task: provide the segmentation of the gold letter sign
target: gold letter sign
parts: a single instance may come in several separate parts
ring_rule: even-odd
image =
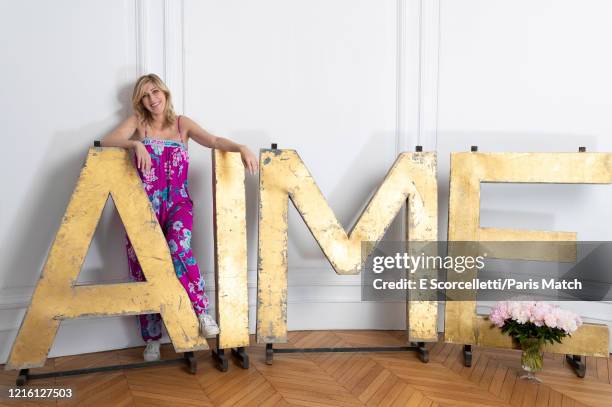
[[[288,197],[292,201],[337,274],[359,274],[361,267],[361,261],[370,253],[361,253],[362,242],[378,242],[404,203],[408,201],[407,227],[411,241],[437,241],[437,198],[436,153],[403,153],[397,159],[360,217],[353,229],[347,234],[336,218],[303,162],[294,150],[262,150],[260,157],[260,186],[259,221],[257,325],[257,342],[276,343],[287,341],[287,223]],[[437,303],[432,301],[410,301],[408,305],[407,322],[410,341],[437,341]]]
[[[480,228],[480,182],[502,183],[557,183],[580,184],[612,184],[612,154],[608,153],[452,153],[451,158],[451,169],[448,240],[460,242],[492,241],[553,242],[575,241],[577,234],[569,232],[531,231],[508,229]],[[498,328],[494,328],[485,317],[476,315],[476,301],[447,301],[445,308],[445,342],[501,347],[512,347],[513,343],[510,336],[502,334]],[[584,324],[569,338],[564,339],[562,344],[548,345],[545,350],[550,352],[581,355],[608,356],[609,336],[608,327],[604,325]],[[540,258],[529,257],[533,260],[551,261],[559,258],[540,252]],[[467,279],[475,276],[475,271],[470,271],[471,275]]]
[[[239,153],[229,153],[213,150],[212,154],[213,162],[213,210],[216,293],[218,323],[220,327],[219,342],[218,347],[222,349],[249,346],[248,315],[247,256],[246,211],[244,179],[244,167]]]
[[[6,369],[19,369],[43,366],[54,339],[61,320],[87,316],[113,316],[149,313],[160,313],[176,351],[181,352],[208,348],[206,340],[199,335],[198,322],[187,294],[176,277],[167,243],[127,151],[117,148],[91,148],[49,254],[29,307],[12,348]],[[148,281],[117,284],[74,286],[109,194],[113,200]]]

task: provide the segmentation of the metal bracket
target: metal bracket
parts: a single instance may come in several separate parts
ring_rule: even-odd
[[[236,348],[232,348],[231,350],[231,354],[234,358],[237,363],[244,369],[248,369],[249,367],[249,357],[244,347],[238,347]]]
[[[566,355],[566,360],[569,364],[574,370],[576,374],[579,378],[584,378],[586,373],[586,365],[581,356],[579,355]]]
[[[429,352],[427,348],[425,347],[425,343],[423,342],[417,342],[417,346],[416,351],[418,354],[419,359],[424,363],[428,363],[429,361]]]
[[[280,348],[274,349],[272,343],[266,343],[266,356],[265,363],[272,366],[274,353],[340,353],[363,352],[395,352],[414,351],[423,363],[428,363],[429,359],[429,353],[425,346],[425,342],[419,342],[415,344],[412,342],[410,346],[394,346],[372,347],[338,347],[316,348]]]
[[[229,366],[227,358],[225,355],[224,349],[221,349],[217,348],[212,350],[212,356],[216,366],[218,370],[222,372],[226,372],[227,371]]]
[[[273,361],[274,352],[273,345],[272,343],[266,343],[265,363],[268,365],[272,365]]]
[[[63,371],[58,371],[45,373],[31,374],[29,369],[21,369],[16,380],[16,386],[24,386],[28,381],[32,380],[56,377],[60,377],[77,375],[111,371],[147,367],[177,363],[185,363],[187,366],[191,374],[196,374],[197,370],[197,360],[193,352],[185,352],[182,358],[171,359],[147,362],[142,362],[126,364],[112,365],[99,367],[79,369]]]
[[[217,347],[212,350],[212,356],[215,362],[216,368],[222,372],[226,372],[229,368],[229,362],[227,357],[225,354],[225,349],[221,349]],[[231,348],[231,355],[238,364],[244,369],[249,369],[249,357],[244,347],[238,347],[236,348]]]
[[[464,345],[463,348],[464,362],[464,366],[469,367],[471,367],[472,363],[472,345]]]

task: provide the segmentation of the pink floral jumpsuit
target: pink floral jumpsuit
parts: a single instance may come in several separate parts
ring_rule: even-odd
[[[193,204],[188,191],[188,171],[189,159],[187,150],[180,131],[180,117],[177,117],[177,124],[180,141],[148,138],[145,128],[145,137],[143,142],[152,159],[152,165],[149,173],[145,175],[142,171],[137,170],[168,244],[176,275],[187,292],[197,316],[206,312],[208,305],[208,299],[205,293],[205,283],[191,249],[191,242],[193,218],[192,208]],[[139,320],[142,337],[145,341],[161,339],[161,333],[162,322],[160,314],[139,315]],[[145,277],[130,241],[126,235],[128,262],[131,278],[136,281],[144,281]]]

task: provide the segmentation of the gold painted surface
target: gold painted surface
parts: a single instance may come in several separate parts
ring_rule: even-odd
[[[486,253],[488,258],[524,260],[531,260],[535,261],[548,259],[560,262],[575,262],[577,257],[576,233],[560,232],[552,232],[509,230],[490,228],[480,228],[479,235],[480,235],[479,254]],[[517,242],[510,245],[500,244],[496,242]],[[495,242],[487,246],[486,242]],[[546,240],[551,237],[555,240]]]
[[[176,352],[207,349],[206,340],[199,335],[197,319],[188,296],[176,277],[167,244],[149,201],[127,151],[117,148],[91,148],[50,251],[38,283],[5,367],[8,370],[43,366],[54,339],[61,320],[86,316],[98,316],[103,317],[160,312]],[[80,286],[75,286],[76,281],[109,193],[113,200],[144,272],[147,282]]]
[[[258,342],[274,343],[287,341],[287,213],[289,196],[337,274],[359,274],[361,267],[361,255],[367,257],[368,253],[361,253],[362,241],[379,242],[395,216],[408,199],[409,203],[408,225],[411,240],[436,240],[437,230],[437,202],[436,153],[404,153],[399,156],[363,212],[348,235],[335,216],[305,165],[294,150],[262,150],[260,156],[260,178],[258,274],[257,329]],[[415,302],[408,308],[411,316],[409,334],[422,340],[436,340],[435,325],[437,306],[426,302]]]
[[[609,330],[607,325],[591,324],[585,324],[579,328],[571,337],[564,338],[562,344],[555,343],[554,345],[547,344],[544,348],[544,352],[592,356],[607,357],[609,353]],[[517,343],[513,342],[511,337],[502,333],[500,329],[492,325],[486,316],[476,316],[475,322],[478,332],[475,344],[483,346],[506,348],[520,348]]]
[[[406,178],[419,177],[421,182],[411,193],[411,197],[407,200],[406,221],[406,240],[408,244],[408,251],[410,255],[418,256],[422,253],[426,256],[437,256],[437,243],[426,243],[438,241],[437,173],[437,156],[432,153],[416,153],[411,155],[416,162],[426,163],[417,176],[414,167],[406,168]],[[430,301],[430,297],[421,290],[414,290],[409,292],[406,314],[406,325],[408,329],[408,341],[415,342],[437,341],[438,301]],[[407,274],[409,279],[417,282],[422,278],[437,278],[437,270],[422,268],[416,272]],[[433,164],[428,160],[433,160]]]
[[[247,256],[246,212],[244,167],[239,153],[229,153],[212,150],[213,168],[213,211],[215,251],[217,320],[220,328],[219,347],[223,349],[249,346],[248,313]]]
[[[451,153],[451,163],[448,241],[520,241],[565,242],[575,241],[577,234],[570,232],[528,231],[510,229],[480,228],[480,182],[612,184],[612,154],[603,153]],[[447,301],[445,309],[445,342],[507,347],[512,345],[510,339],[494,332],[500,330],[487,327],[482,317],[476,315],[475,295],[473,301]],[[593,355],[602,355],[608,353],[608,328],[600,325],[586,324],[562,345],[556,345],[549,350],[554,352]],[[564,250],[532,253],[528,256],[531,260],[554,261],[570,261],[576,257],[576,244],[568,244]],[[497,258],[521,258],[510,253],[494,253]],[[475,277],[477,273],[473,270],[466,272],[469,277]],[[447,291],[447,295],[453,295],[453,291]],[[452,281],[452,273],[447,280]]]

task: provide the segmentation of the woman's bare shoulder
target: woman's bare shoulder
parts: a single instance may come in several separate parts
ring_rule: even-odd
[[[183,127],[183,125],[188,126],[190,126],[194,124],[195,122],[189,117],[185,115],[180,115],[181,127]]]
[[[197,126],[196,122],[189,117],[185,115],[181,115],[179,116],[180,120],[180,126],[182,133],[186,134],[188,138],[189,137],[191,132],[194,128],[198,127]]]

